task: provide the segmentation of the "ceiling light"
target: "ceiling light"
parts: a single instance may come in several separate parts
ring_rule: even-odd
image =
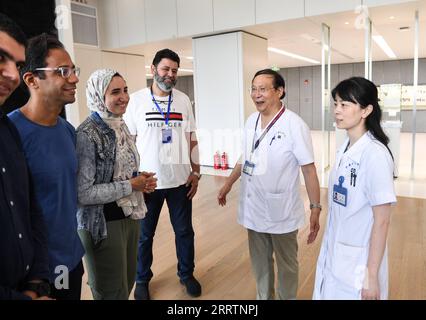
[[[349,22],[346,21],[344,24],[347,25],[349,25]]]
[[[394,20],[396,18],[394,16],[390,16],[389,19]]]
[[[316,64],[320,64],[320,62],[316,60],[311,59],[303,56],[292,53],[286,51],[271,47],[268,47],[268,51],[272,52],[286,56],[296,59],[305,61],[311,63]]]
[[[193,60],[194,58],[191,56],[186,56],[185,58],[189,60]]]
[[[392,49],[390,47],[382,36],[378,35],[374,35],[376,36],[372,36],[373,39],[376,43],[385,53],[389,58],[396,58],[396,56]]]

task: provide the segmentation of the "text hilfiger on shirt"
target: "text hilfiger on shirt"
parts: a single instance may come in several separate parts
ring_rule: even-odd
[[[157,122],[148,123],[147,126],[150,127],[157,127],[161,128],[162,127],[166,127],[166,123],[165,125],[164,121],[162,122],[157,121]],[[172,128],[182,127],[182,123],[178,122],[169,122],[167,126],[168,127],[174,127]]]

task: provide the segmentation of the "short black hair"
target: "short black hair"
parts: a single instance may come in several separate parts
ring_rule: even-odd
[[[17,23],[3,13],[0,13],[0,32],[4,32],[5,33],[12,38],[18,43],[25,47],[27,44],[27,38],[22,30]]]
[[[179,68],[180,64],[180,59],[177,53],[167,48],[165,49],[163,49],[157,52],[154,58],[152,63],[156,68],[158,64],[159,64],[161,60],[165,58],[177,62]]]
[[[283,87],[284,90],[285,88],[285,82],[283,77],[277,72],[271,69],[264,69],[257,72],[256,73],[253,78],[252,81],[258,76],[261,75],[268,75],[272,77],[273,77],[273,87],[276,89],[280,88],[278,87]],[[285,89],[283,93],[280,98],[281,99],[283,99],[285,96]]]
[[[47,66],[46,59],[49,53],[49,50],[56,49],[65,49],[63,44],[58,40],[56,36],[45,33],[39,35],[32,38],[28,41],[28,45],[26,49],[26,61],[25,65],[21,71],[22,75],[27,72],[37,73],[40,78],[44,79],[45,75],[44,71],[35,71],[36,68],[42,68]]]

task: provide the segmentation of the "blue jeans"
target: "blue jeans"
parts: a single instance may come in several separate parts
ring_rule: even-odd
[[[148,211],[145,218],[141,220],[141,232],[138,247],[138,261],[136,283],[143,283],[149,282],[153,276],[151,268],[153,257],[152,251],[153,241],[161,210],[165,199],[169,210],[170,218],[175,235],[175,242],[178,261],[177,270],[177,274],[181,280],[185,280],[189,278],[193,275],[194,267],[194,232],[192,224],[192,201],[188,199],[187,194],[191,188],[184,185],[174,188],[156,190],[145,198]]]

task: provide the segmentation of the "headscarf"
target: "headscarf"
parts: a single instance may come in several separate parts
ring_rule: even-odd
[[[116,142],[116,156],[114,164],[114,168],[113,181],[125,181],[131,179],[139,167],[139,155],[135,143],[135,138],[130,133],[121,115],[112,114],[108,109],[105,103],[105,94],[111,81],[114,76],[121,76],[117,71],[110,69],[101,69],[95,71],[90,77],[87,82],[86,92],[88,108],[92,111],[97,113],[108,126],[115,132]],[[130,195],[116,201],[118,206],[122,208],[125,216],[129,216],[134,219],[140,219],[144,217],[147,210],[144,200],[142,191],[133,191]]]

